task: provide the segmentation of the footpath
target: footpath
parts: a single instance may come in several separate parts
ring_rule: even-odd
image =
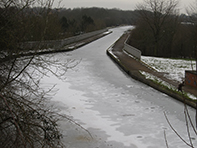
[[[157,83],[149,79],[147,79],[139,72],[142,71],[146,72],[148,73],[159,78],[163,81],[168,82],[166,83],[170,84],[176,88],[178,87],[179,83],[174,80],[168,79],[166,77],[165,78],[163,73],[159,72],[156,71],[144,63],[134,58],[128,54],[123,51],[124,43],[127,38],[129,34],[127,33],[125,33],[115,43],[112,47],[110,47],[107,51],[108,56],[110,56],[113,61],[125,71],[128,75],[137,80],[155,89],[172,97],[194,108],[196,108],[196,102],[192,100],[189,99],[182,94],[172,90]],[[197,92],[196,88],[191,87],[186,85],[186,86],[183,87],[183,91],[186,93],[189,93],[197,97]]]

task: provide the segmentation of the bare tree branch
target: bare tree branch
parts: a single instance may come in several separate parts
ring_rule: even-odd
[[[166,145],[167,148],[169,148],[167,139],[165,129],[164,132],[164,137]]]
[[[192,148],[194,148],[191,144],[185,141],[182,137],[174,128],[168,119],[168,118],[165,112],[164,111],[164,115],[166,119],[166,120],[173,131],[181,140],[182,141],[188,146]]]
[[[184,112],[186,124],[187,132],[190,143],[191,147],[193,147],[193,143],[191,137],[190,130],[188,122],[188,118],[187,120],[188,116],[187,118],[187,113],[186,109],[187,111],[186,104],[185,105]]]

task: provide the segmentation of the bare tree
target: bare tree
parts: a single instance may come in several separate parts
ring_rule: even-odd
[[[28,7],[38,6],[38,4],[46,9],[42,12],[45,13],[44,21],[47,28],[48,14],[54,0],[19,0],[5,0],[0,2],[0,20],[1,18],[0,27],[0,98],[0,146],[5,148],[10,147],[16,148],[25,147],[62,147],[61,140],[61,134],[58,128],[58,121],[61,117],[55,109],[48,103],[50,98],[47,94],[52,91],[53,87],[47,90],[43,90],[40,86],[40,79],[49,72],[51,72],[59,78],[64,75],[69,66],[70,61],[63,63],[63,65],[56,60],[53,60],[49,57],[36,56],[36,52],[30,56],[21,57],[20,54],[22,50],[18,48],[17,44],[26,40],[27,34],[29,35],[29,30],[33,25],[28,23],[28,18],[35,12],[28,13]],[[42,36],[44,36],[46,32],[46,28],[44,28]],[[59,69],[60,67],[64,67],[64,69]],[[50,70],[55,68],[55,70]]]
[[[177,13],[176,6],[177,8],[178,2],[177,0],[143,0],[145,1],[141,4],[137,5],[137,9],[141,11],[139,11],[140,17],[140,19],[143,20],[144,25],[147,25],[153,37],[154,41],[154,54],[157,55],[158,53],[159,45],[161,40],[164,36],[165,30],[165,25],[171,21],[171,16]]]
[[[196,60],[196,74],[197,72],[197,0],[195,0],[193,4],[192,3],[188,9],[187,7],[187,12],[190,17],[190,20],[193,25],[193,27],[192,31],[193,35],[192,39],[194,43],[194,53],[192,54],[195,54]]]
[[[197,136],[197,128],[192,120],[192,117],[191,117],[186,104],[184,104],[184,112],[186,127],[187,135],[188,139],[184,139],[175,128],[174,125],[172,125],[167,116],[165,112],[164,113],[166,119],[169,125],[172,130],[183,143],[187,146],[193,148],[195,148],[195,146],[193,142],[193,139],[196,139],[192,137],[191,133],[193,132],[193,134]],[[166,135],[166,133],[164,130],[164,136],[166,144],[166,147],[169,148],[170,146],[169,147]]]
[[[187,12],[190,17],[190,20],[193,25],[191,26],[193,27],[191,32],[192,32],[193,35],[192,36],[194,51],[193,55],[194,54],[195,54],[196,64],[196,76],[197,74],[197,0],[195,0],[193,4],[192,3],[188,9],[187,7]],[[196,102],[196,130],[197,128],[197,100]],[[194,81],[197,82],[196,78]]]

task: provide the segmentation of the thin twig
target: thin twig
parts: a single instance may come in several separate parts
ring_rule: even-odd
[[[166,146],[168,148],[169,148],[167,139],[165,129],[164,131],[164,135]]]
[[[5,97],[3,97],[0,93],[0,96],[4,101],[9,110],[11,114],[15,125],[18,130],[19,134],[20,135],[23,142],[25,148],[26,148],[26,144],[21,132],[20,128],[19,127],[19,126],[16,121],[13,113],[9,105],[8,104],[7,99],[6,101]]]
[[[166,113],[164,111],[164,115],[169,125],[176,135],[187,145],[191,147],[192,147],[189,143],[184,140],[179,133],[175,130],[170,122],[167,117]]]
[[[92,139],[93,139],[93,138],[90,132],[82,126],[81,125],[77,123],[73,120],[64,115],[59,115],[62,116],[64,118],[65,118],[69,121],[80,127],[82,129],[86,131]]]
[[[192,147],[193,147],[193,145],[190,132],[188,121],[187,116],[187,108],[185,103],[184,107],[185,106],[184,112],[185,116],[186,126],[189,140]]]
[[[191,125],[195,134],[197,135],[197,130],[196,130],[191,118],[191,117],[187,108],[187,106],[185,106],[187,115]]]

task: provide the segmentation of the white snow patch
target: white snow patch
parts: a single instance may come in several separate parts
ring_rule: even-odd
[[[195,61],[189,60],[177,59],[161,58],[146,56],[142,56],[141,60],[149,65],[155,69],[160,72],[166,73],[165,76],[170,79],[180,81],[178,82],[182,82],[184,80],[185,76],[185,70],[194,70],[196,64]]]
[[[155,76],[149,73],[142,71],[140,71],[141,74],[145,76],[146,79],[149,79],[155,81],[164,86],[168,87],[168,88],[173,90],[176,91],[177,89],[177,88],[170,84]],[[193,95],[189,93],[187,93],[187,96],[191,99],[196,100],[196,97]]]
[[[175,88],[174,86],[170,84],[155,76],[149,73],[142,71],[140,71],[141,74],[145,76],[146,79],[149,79],[157,82],[162,85],[166,86],[170,89],[176,90],[176,86]]]

